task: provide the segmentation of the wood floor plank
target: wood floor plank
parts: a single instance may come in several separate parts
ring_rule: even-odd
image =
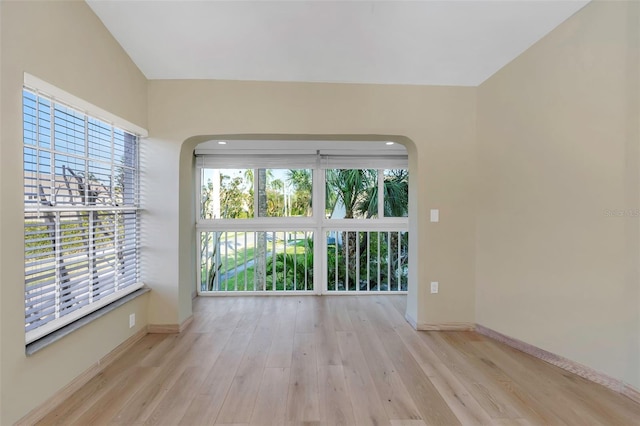
[[[391,420],[391,426],[426,426],[428,425],[421,420],[399,420],[395,419],[397,420]]]
[[[352,425],[356,423],[351,402],[351,397],[348,392],[345,380],[345,374],[342,365],[318,365],[318,371],[319,391],[321,414],[321,421],[323,425],[331,426],[344,425]]]
[[[339,298],[335,298],[331,303],[331,311],[333,314],[333,322],[335,331],[353,331],[353,327],[351,323],[348,309],[348,301],[345,299]]]
[[[338,345],[337,336],[334,327],[334,321],[331,317],[325,319],[322,323],[314,332],[315,343],[317,351],[317,361],[318,365],[341,365],[342,363],[341,357]],[[330,315],[329,311],[326,315]]]
[[[126,378],[115,383],[115,386],[110,387],[108,391],[87,408],[88,409],[76,416],[70,415],[65,417],[64,424],[73,424],[79,426],[101,424],[105,424],[109,422],[126,402],[142,387],[153,374],[154,367],[136,367],[129,369]]]
[[[211,395],[197,394],[191,401],[181,420],[178,424],[184,426],[192,426],[196,425],[201,426],[210,426],[215,424],[215,420],[219,412],[222,401],[214,400]]]
[[[286,406],[288,395],[290,372],[290,368],[265,368],[251,417],[251,425],[267,426],[271,425],[276,426],[281,425],[286,423]]]
[[[186,366],[180,362],[188,351],[190,346],[200,336],[190,333],[184,333],[176,339],[169,339],[171,344],[163,348],[165,355],[157,359],[154,358],[155,373],[146,381],[144,386],[139,389],[117,414],[111,423],[128,425],[139,422],[144,422],[150,415],[171,387],[178,379],[186,368]],[[141,366],[146,366],[146,363],[141,362]]]
[[[148,334],[42,419],[39,425],[122,425],[179,424],[193,426],[222,424],[247,425],[327,426],[332,424],[410,426],[470,424],[521,425],[640,425],[640,405],[621,395],[474,332],[417,332],[404,320],[405,296],[388,295],[366,296],[300,296],[197,298],[194,302],[194,321],[188,329],[177,335]]]
[[[217,419],[216,423],[248,423],[251,419],[251,415],[255,402],[272,340],[273,330],[276,326],[269,320],[268,315],[262,317],[260,323],[256,328],[251,340],[245,351],[241,362],[226,396],[225,400]]]
[[[293,358],[290,377],[287,401],[287,422],[320,422],[319,394],[316,355],[314,339],[314,333],[300,333],[296,332],[294,335],[294,343]]]
[[[274,337],[269,348],[265,368],[290,368],[293,354],[293,335],[290,337]]]
[[[491,416],[481,406],[465,386],[444,363],[442,363],[424,341],[419,338],[419,332],[405,328],[397,328],[396,332],[400,337],[429,379],[447,403],[459,420],[464,424],[470,424],[489,425],[493,422]]]
[[[364,358],[387,415],[390,419],[403,420],[420,420],[421,416],[414,402],[387,354],[383,344],[376,333],[375,327],[362,311],[351,311],[350,316],[352,325],[357,333],[359,342],[365,356]]]
[[[460,422],[428,377],[403,343],[399,336],[394,332],[381,332],[379,335],[391,359],[402,380],[416,404],[425,423],[432,425],[459,425]]]
[[[296,318],[296,327],[295,329],[296,333],[313,333],[315,330],[315,310],[313,306],[313,302],[309,300],[305,299],[299,302]]]
[[[100,404],[109,399],[111,389],[120,385],[124,382],[130,383],[131,392],[136,390],[135,383],[130,382],[131,375],[139,374],[137,362],[158,346],[164,339],[163,335],[147,335],[135,344],[125,353],[104,370],[94,377],[81,389],[68,399],[68,403],[62,404],[47,415],[40,423],[47,424],[72,423],[86,411],[91,409],[94,404]]]
[[[156,408],[145,422],[146,425],[165,425],[169,426],[178,424],[188,408],[190,403],[197,393],[199,388],[202,383],[207,372],[205,368],[197,367],[187,367],[180,376],[174,385],[170,387],[166,394],[159,403]]]
[[[291,366],[293,351],[293,340],[296,325],[297,303],[291,307],[284,307],[282,311],[275,315],[276,325],[266,363],[266,368],[290,368]]]
[[[238,317],[237,323],[234,329],[234,333],[253,333],[262,315],[265,305],[265,300],[259,300],[252,302],[250,300],[240,297],[236,297],[235,302],[231,307],[228,314],[234,319]],[[225,326],[223,322],[222,326]]]
[[[351,399],[355,420],[357,425],[368,425],[372,424],[379,425],[389,424],[389,419],[383,408],[383,403],[375,388],[374,382],[364,361],[364,354],[358,340],[357,335],[353,332],[337,332],[339,346],[342,358],[346,381]]]
[[[514,349],[495,342],[475,345],[485,351],[490,351],[491,356],[499,360],[501,368],[505,371],[517,382],[524,382],[529,386],[537,385],[535,389],[527,389],[531,393],[536,395],[537,399],[545,403],[547,409],[552,411],[566,422],[577,420],[585,424],[625,424],[640,420],[640,411],[635,415],[629,417],[627,410],[614,408],[602,401],[611,391],[601,386],[591,386],[588,391],[581,389],[587,382],[550,364],[545,363],[526,354],[519,358],[518,362],[514,362],[513,353],[522,354]],[[577,399],[583,404],[571,404]],[[573,378],[568,382],[567,377]],[[549,394],[548,390],[555,391]]]
[[[183,360],[184,365],[203,368],[208,368],[213,365],[221,353],[232,334],[232,330],[223,330],[206,333],[199,333],[200,337],[191,345]]]
[[[467,387],[481,405],[493,419],[508,418],[524,418],[536,424],[549,424],[562,423],[560,419],[545,410],[544,406],[517,385],[494,363],[479,353],[470,353],[462,347],[456,347],[451,339],[444,340],[443,337],[466,332],[454,332],[446,335],[439,332],[420,332],[419,336],[431,350]]]
[[[200,386],[196,397],[191,401],[180,422],[185,425],[202,424],[214,424],[230,387],[242,358],[252,336],[250,333],[234,333],[229,339],[224,349],[218,358]]]

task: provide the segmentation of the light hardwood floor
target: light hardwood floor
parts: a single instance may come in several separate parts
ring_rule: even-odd
[[[194,322],[180,335],[149,334],[116,361],[43,419],[39,424],[116,425],[158,424],[177,425],[381,425],[401,426],[494,424],[499,425],[625,425],[640,424],[640,406],[621,395],[473,332],[415,332],[404,320],[405,296],[351,296],[291,297],[228,297],[195,299]]]

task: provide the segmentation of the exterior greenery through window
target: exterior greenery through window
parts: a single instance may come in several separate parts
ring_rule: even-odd
[[[200,292],[243,291],[271,292],[276,291],[407,291],[408,236],[406,219],[408,215],[408,172],[405,168],[385,169],[321,169],[298,168],[230,169],[202,167],[200,171],[201,188],[199,229],[200,277]],[[314,193],[314,176],[324,188],[324,200]],[[350,219],[359,219],[356,228],[347,224]],[[322,259],[322,263],[314,262],[314,256]],[[317,284],[323,276],[322,289]]]
[[[139,287],[138,244],[138,201],[139,197],[138,172],[138,137],[52,100],[26,88],[23,93],[24,151],[25,324],[27,344],[68,323],[130,292]]]

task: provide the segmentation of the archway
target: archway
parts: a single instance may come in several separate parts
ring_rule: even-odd
[[[179,264],[180,290],[181,309],[188,309],[190,314],[191,299],[195,294],[197,259],[196,245],[197,237],[195,225],[196,221],[195,184],[196,171],[195,148],[200,144],[207,141],[238,141],[247,140],[268,142],[273,141],[298,141],[302,145],[314,141],[346,141],[363,144],[363,149],[367,149],[365,143],[384,142],[388,141],[402,145],[407,149],[409,173],[416,175],[417,164],[415,144],[407,137],[395,135],[252,135],[242,134],[226,135],[211,135],[195,136],[184,141],[181,148],[180,159],[179,208],[179,246],[182,253],[188,251],[190,256],[181,256]],[[407,312],[409,317],[415,317],[417,309],[417,269],[416,262],[409,261],[408,268],[408,287]],[[415,185],[411,184],[409,188],[409,213],[408,228],[409,232],[418,235],[417,231],[418,225],[416,212],[417,208]],[[417,242],[410,238],[408,247],[409,259],[417,259]]]

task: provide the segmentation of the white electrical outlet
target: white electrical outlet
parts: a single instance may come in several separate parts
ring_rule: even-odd
[[[437,282],[431,282],[431,293],[434,294],[438,293],[439,289],[439,283]]]
[[[439,210],[437,209],[431,209],[430,212],[430,221],[433,222],[439,222]]]
[[[135,313],[131,313],[129,317],[129,328],[133,328],[135,325],[136,320],[135,315]]]

